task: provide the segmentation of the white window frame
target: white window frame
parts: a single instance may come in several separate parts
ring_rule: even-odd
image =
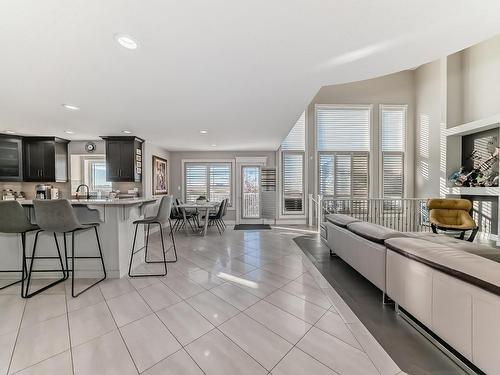
[[[281,198],[280,201],[281,209],[280,213],[284,216],[302,216],[305,214],[306,202],[306,155],[305,151],[280,150],[280,194]],[[301,155],[302,157],[302,211],[292,211],[288,212],[285,208],[284,169],[284,154]]]
[[[384,154],[391,155],[402,155],[403,159],[403,190],[401,199],[407,197],[407,181],[406,174],[408,171],[407,159],[408,145],[408,104],[379,104],[379,135],[378,139],[379,143],[379,151],[378,155],[379,161],[379,194],[380,198],[384,198],[384,170],[383,166]],[[403,147],[403,151],[382,151],[382,112],[384,109],[388,110],[392,109],[399,110],[403,109],[405,122],[404,126]]]
[[[215,164],[227,163],[231,164],[231,179],[230,206],[228,206],[228,210],[235,210],[236,205],[235,194],[235,189],[236,185],[235,183],[236,179],[235,172],[235,159],[183,159],[181,162],[182,166],[181,171],[182,184],[181,188],[182,190],[181,192],[182,200],[185,201],[186,185],[185,172],[186,164],[192,163],[195,164],[208,164],[206,165]]]
[[[369,133],[370,137],[369,142],[369,151],[365,151],[368,153],[368,198],[373,197],[373,190],[374,186],[372,184],[373,178],[376,174],[374,167],[373,155],[377,155],[374,148],[375,131],[374,129],[373,104],[321,104],[317,103],[314,107],[314,128],[313,135],[314,139],[315,161],[314,171],[315,177],[315,190],[317,194],[320,194],[320,182],[319,159],[320,153],[325,153],[338,152],[336,151],[318,151],[317,145],[318,143],[317,137],[318,137],[317,113],[318,109],[324,108],[327,109],[365,109],[369,110]],[[340,153],[346,153],[349,151],[337,151]],[[352,151],[354,153],[359,153],[364,151]]]

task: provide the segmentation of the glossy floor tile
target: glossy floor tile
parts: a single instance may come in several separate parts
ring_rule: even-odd
[[[204,372],[208,375],[254,375],[267,374],[267,370],[265,369],[239,347],[225,336],[219,330],[214,330],[187,346],[186,349]]]
[[[214,327],[208,320],[187,303],[183,301],[179,303],[157,312],[158,316],[182,345],[186,345],[213,329]]]
[[[67,314],[62,316],[31,325],[25,328],[20,329],[10,367],[10,373],[14,373],[51,357],[64,351],[68,350],[70,345],[67,318]]]
[[[244,314],[240,314],[221,325],[219,329],[228,337],[250,355],[264,367],[270,371],[292,347],[291,344],[261,324],[250,318]]]
[[[292,344],[297,343],[311,327],[311,325],[304,321],[290,314],[267,302],[262,300],[245,311],[248,316],[262,324],[272,331],[279,335]]]
[[[332,370],[296,347],[291,350],[273,370],[272,375],[301,375],[305,374],[324,375],[337,375],[337,373]]]
[[[125,326],[120,329],[123,338],[138,370],[142,372],[164,359],[178,350],[181,349],[181,345],[159,319],[154,313]]]
[[[143,375],[205,375],[202,371],[184,349],[181,349],[167,358],[143,373]]]
[[[163,277],[109,279],[76,298],[72,298],[68,281],[27,301],[20,299],[17,288],[10,288],[0,295],[0,374],[82,375],[107,374],[186,375],[287,374],[350,375],[378,373],[395,375],[399,370],[353,314],[348,320],[338,311],[347,312],[345,303],[324,279],[319,279],[312,264],[293,241],[296,234],[289,230],[253,231],[234,231],[228,228],[222,236],[211,229],[206,237],[178,232],[176,236],[179,261],[168,265],[168,274]],[[152,257],[158,249],[159,235],[151,235]],[[83,287],[89,280],[77,280],[78,287]],[[38,287],[48,280],[35,280]]]
[[[102,373],[104,368],[106,374],[127,375],[137,375],[137,370],[127,349],[119,331],[115,330],[93,340],[79,346],[75,347],[72,351],[74,370],[74,375],[93,375]]]

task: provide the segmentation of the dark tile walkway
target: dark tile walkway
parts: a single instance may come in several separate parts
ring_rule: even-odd
[[[295,241],[299,246],[309,257],[321,273],[336,290],[361,321],[403,371],[413,375],[428,374],[466,374],[459,367],[405,321],[395,313],[394,306],[382,304],[382,292],[374,286],[339,257],[330,257],[328,247],[320,241],[316,235],[308,235],[295,238]]]

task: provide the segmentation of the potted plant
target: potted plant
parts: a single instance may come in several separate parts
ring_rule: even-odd
[[[208,201],[206,197],[207,196],[199,196],[197,199],[197,203],[202,204],[207,202]]]

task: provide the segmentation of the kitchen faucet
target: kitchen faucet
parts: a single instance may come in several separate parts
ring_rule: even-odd
[[[79,191],[81,187],[85,187],[87,189],[87,193],[86,198],[87,200],[90,199],[90,193],[89,186],[85,184],[81,184],[77,187],[76,192],[76,196],[78,200],[79,198]]]

